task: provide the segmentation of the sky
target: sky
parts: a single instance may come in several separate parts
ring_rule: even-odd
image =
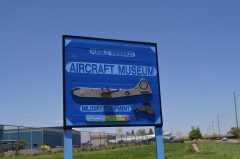
[[[233,94],[234,90],[240,95],[240,19],[240,1],[236,0],[148,0],[124,0],[120,1],[106,0],[71,1],[55,0],[49,1],[45,0],[39,1],[21,0],[23,1],[3,0],[0,4],[0,123],[7,124],[30,126],[62,126],[63,105],[62,98],[62,35],[70,35],[139,41],[156,42],[158,46],[161,91],[164,131],[188,133],[192,126],[199,126],[203,133],[212,133],[212,122],[215,132],[218,132],[217,121],[217,113],[220,120],[221,133],[225,133],[232,127],[236,125],[234,110]],[[237,97],[238,113],[240,110],[240,97]],[[104,130],[115,131],[114,127]],[[103,131],[101,128],[91,130]]]

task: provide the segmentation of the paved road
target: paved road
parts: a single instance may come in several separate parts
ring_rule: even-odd
[[[236,139],[228,139],[228,141],[226,142],[231,143],[238,143],[238,140]]]
[[[215,140],[217,142],[222,142],[233,143],[237,144],[238,142],[238,140],[236,139],[228,139],[227,141]]]

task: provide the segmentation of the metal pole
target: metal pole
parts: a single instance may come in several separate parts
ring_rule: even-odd
[[[212,120],[212,126],[213,136],[214,138],[214,125]]]
[[[125,141],[126,139],[125,144],[126,146],[128,144],[127,141],[128,143],[127,138],[127,132],[126,134],[126,138]]]
[[[18,133],[17,137],[18,143],[17,150],[17,154],[19,154],[19,149],[20,151],[19,147],[20,149],[19,145],[20,141],[19,143],[20,136],[19,132],[20,134],[20,129],[18,125],[18,132],[17,135]],[[9,132],[9,134],[10,134],[10,133]]]
[[[115,148],[117,145],[117,134],[115,134]]]
[[[106,136],[105,132],[103,132],[104,136],[104,148],[106,145]]]
[[[31,139],[31,151],[32,149],[32,144],[33,146],[32,138],[32,128],[29,129],[31,129],[30,131],[31,135],[30,133]]]
[[[79,148],[83,148],[81,146],[81,139],[82,141],[81,136],[81,130],[79,133]]]
[[[108,134],[107,141],[109,141],[110,140],[109,133]],[[107,142],[107,146],[109,146],[109,142]]]
[[[238,122],[237,109],[236,98],[236,94],[234,91],[234,99],[235,111],[236,121],[237,131],[238,145],[239,143],[239,131],[238,133],[239,129],[238,126]]]
[[[164,159],[164,150],[163,135],[162,128],[160,127],[155,127],[156,145],[157,143],[156,148],[156,153],[157,159]]]
[[[72,159],[72,129],[67,129],[65,130],[64,131],[64,159]]]
[[[219,117],[217,113],[218,124],[219,136],[220,138],[221,136],[220,126]]]
[[[89,147],[90,149],[89,150],[91,151],[92,139],[92,135],[90,131],[90,143]]]
[[[42,128],[42,145],[44,145],[44,128]],[[63,134],[63,139],[64,137],[64,132]],[[64,146],[64,143],[63,144]]]
[[[102,144],[101,143],[101,133],[99,133],[100,135],[100,149]]]

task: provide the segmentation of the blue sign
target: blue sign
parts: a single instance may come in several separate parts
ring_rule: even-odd
[[[162,121],[159,79],[157,56],[157,45],[154,43],[149,43],[125,41],[69,36],[63,36],[63,69],[64,117],[64,124],[65,128],[77,127],[98,126],[162,126]]]

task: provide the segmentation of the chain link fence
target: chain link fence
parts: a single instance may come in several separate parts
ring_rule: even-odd
[[[0,153],[8,151],[30,150],[41,149],[41,145],[47,145],[54,149],[54,148],[58,148],[62,149],[64,144],[64,131],[62,127],[50,127],[36,128],[19,126],[7,125],[0,125]],[[81,150],[89,150],[109,148],[139,144],[149,144],[155,141],[155,135],[148,135],[142,136],[121,134],[105,133],[94,132],[80,131],[73,129],[72,132],[73,136],[72,137],[73,148]]]

